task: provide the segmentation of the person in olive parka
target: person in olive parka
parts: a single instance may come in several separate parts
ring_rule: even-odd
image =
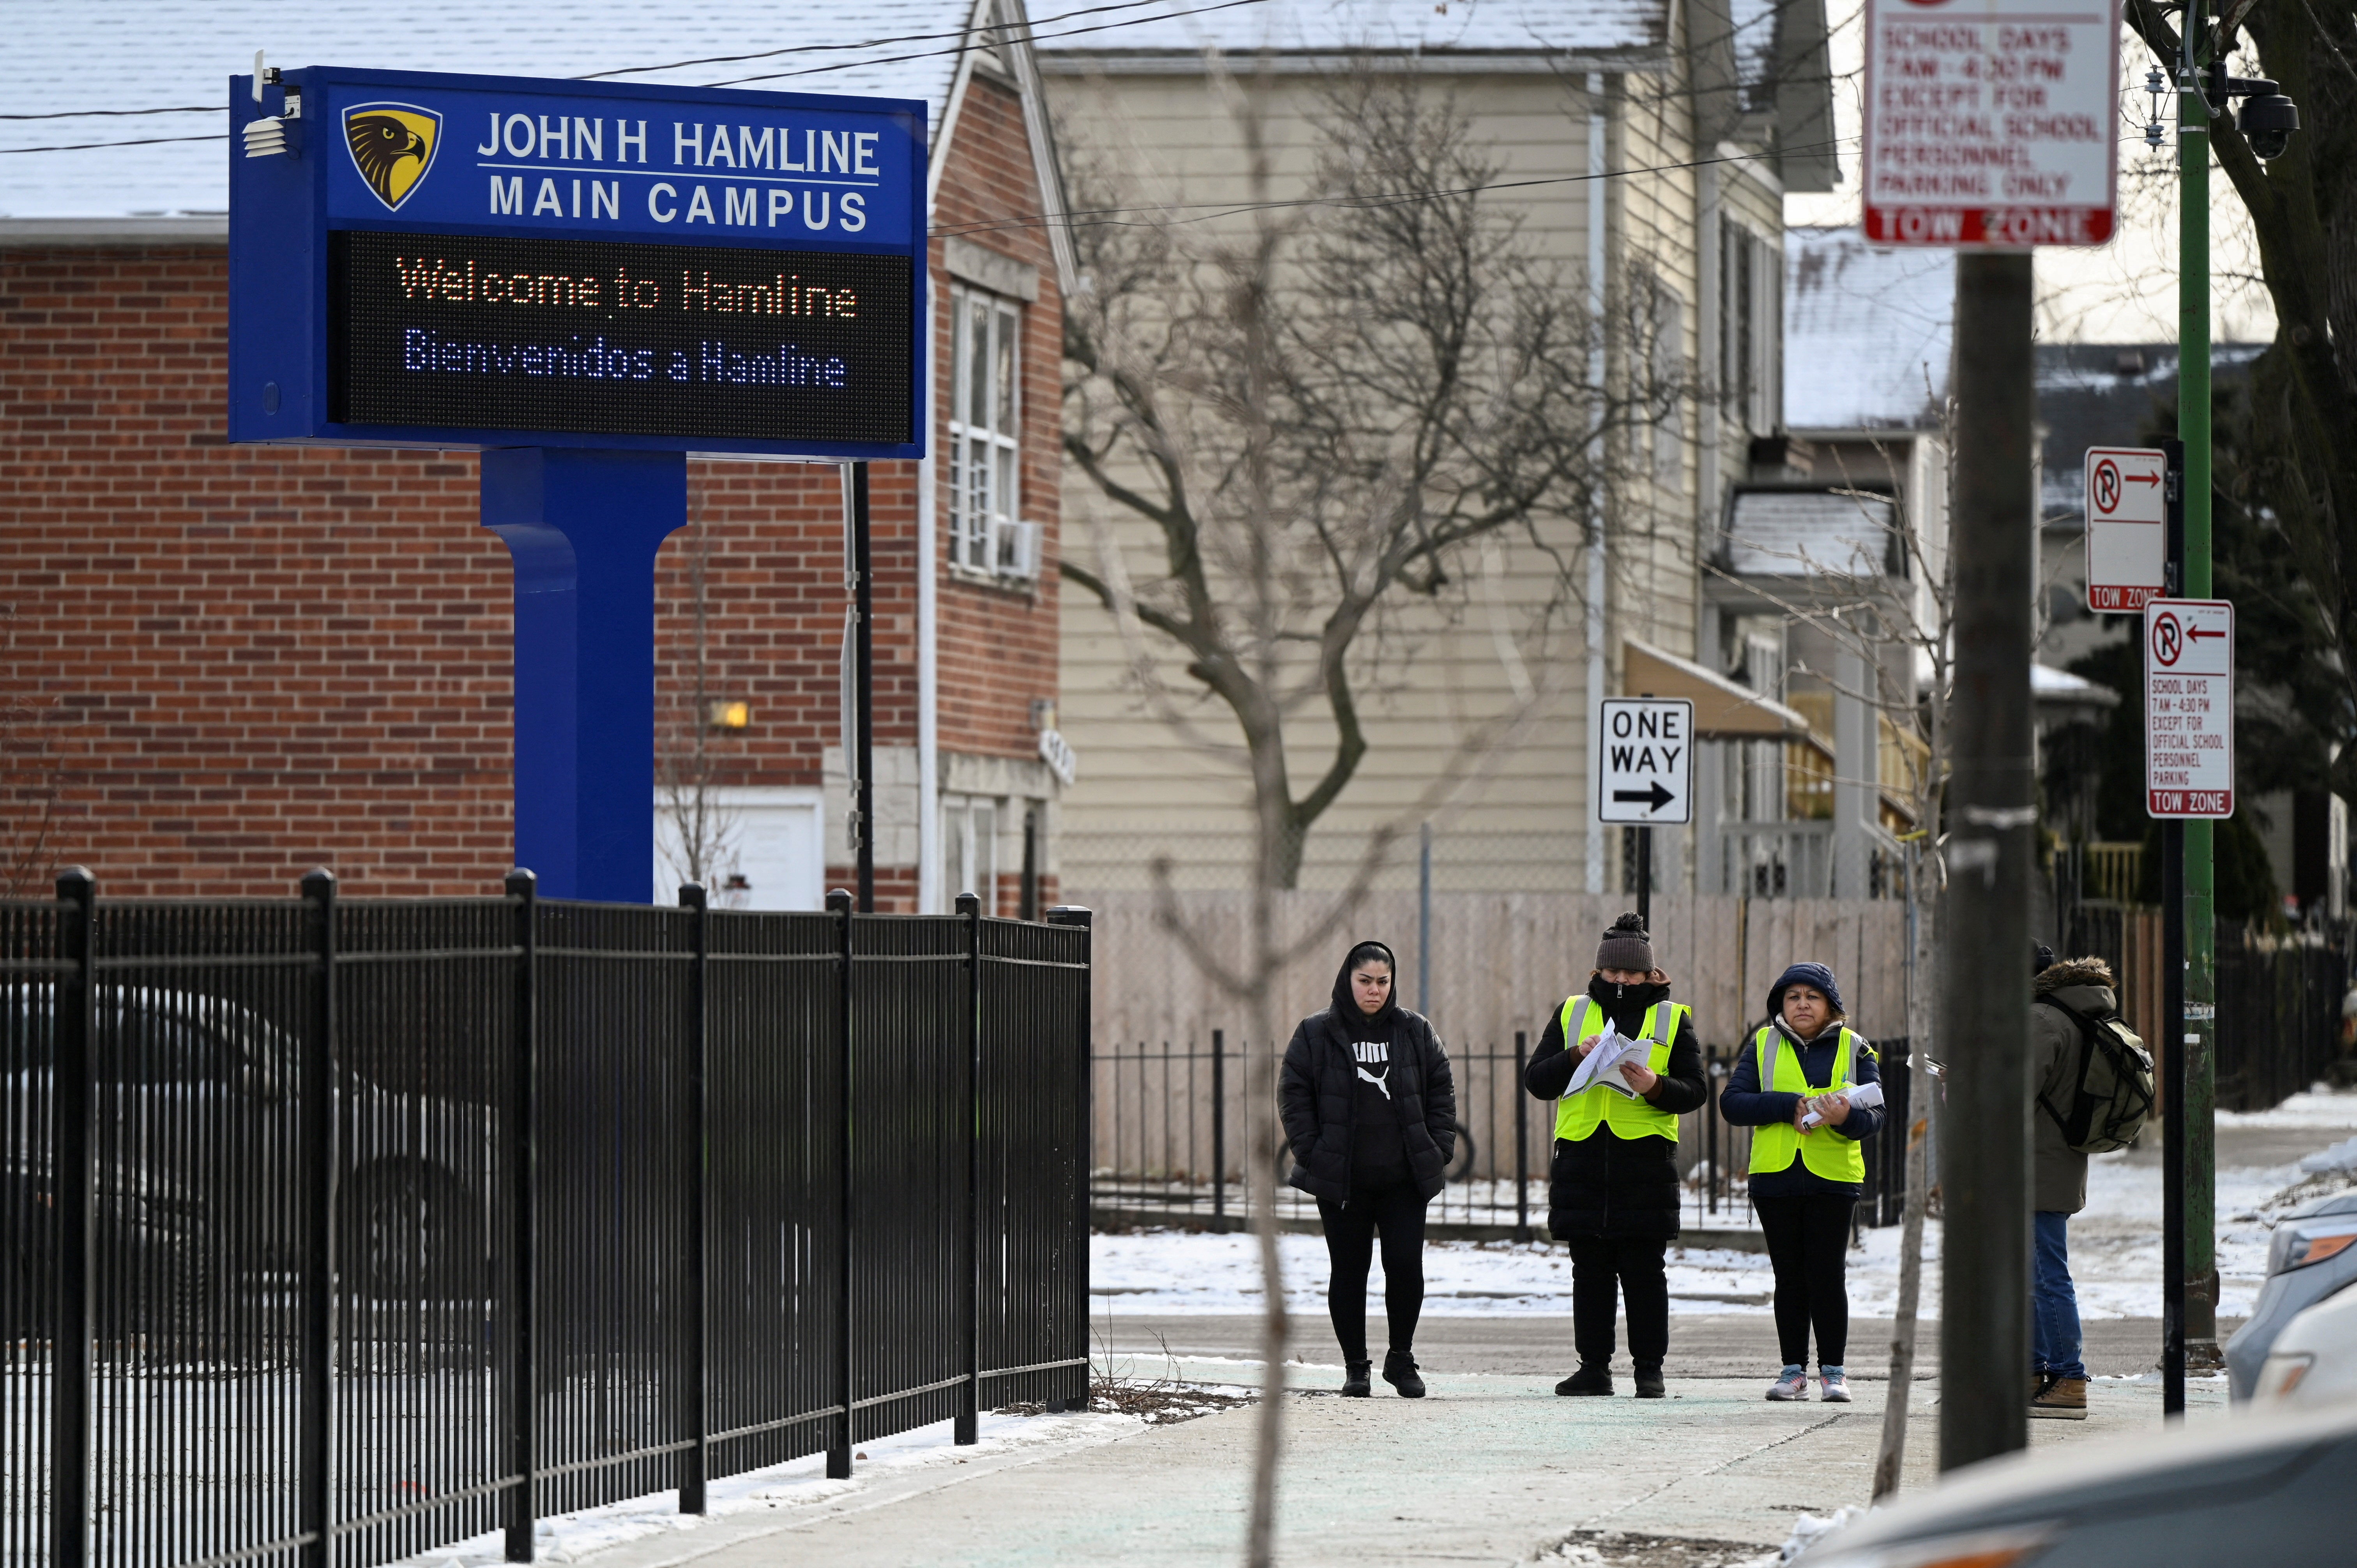
[[[1567,998],[1549,1019],[1524,1075],[1525,1089],[1536,1098],[1559,1101],[1550,1177],[1549,1233],[1568,1243],[1574,1268],[1574,1337],[1580,1367],[1555,1391],[1563,1395],[1611,1395],[1616,1307],[1625,1300],[1637,1398],[1665,1398],[1663,1367],[1668,1345],[1667,1245],[1679,1235],[1681,1189],[1676,1165],[1677,1115],[1702,1107],[1707,1097],[1701,1056],[1686,1006],[1670,1002],[1668,977],[1655,963],[1649,935],[1637,915],[1624,913],[1604,935],[1587,989]],[[1601,1083],[1563,1099],[1578,1065],[1592,1049],[1609,1021],[1622,1037],[1653,1041],[1641,1059],[1626,1062],[1622,1073],[1636,1100]]]
[[[1425,1018],[1398,1005],[1394,991],[1396,960],[1386,945],[1367,940],[1353,946],[1335,981],[1329,1009],[1301,1020],[1284,1056],[1279,1084],[1279,1113],[1295,1161],[1289,1184],[1316,1197],[1330,1255],[1329,1312],[1347,1366],[1343,1395],[1366,1398],[1372,1391],[1366,1333],[1366,1289],[1377,1233],[1381,1236],[1390,1344],[1382,1376],[1405,1398],[1426,1394],[1411,1349],[1423,1300],[1422,1253],[1426,1204],[1441,1190],[1456,1141],[1456,1100],[1451,1069],[1439,1038]]]

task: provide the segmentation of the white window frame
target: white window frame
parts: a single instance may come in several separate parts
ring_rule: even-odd
[[[952,310],[952,379],[949,402],[950,563],[960,571],[996,577],[1034,577],[1038,572],[1037,528],[1021,521],[1023,302],[981,289],[954,285],[951,292]],[[974,407],[978,323],[984,326],[980,346],[981,408]]]

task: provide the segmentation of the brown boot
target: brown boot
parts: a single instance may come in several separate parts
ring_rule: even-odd
[[[2041,1380],[2042,1386],[2029,1402],[2028,1413],[2034,1418],[2083,1420],[2087,1417],[2086,1381],[2082,1379],[2047,1377]]]

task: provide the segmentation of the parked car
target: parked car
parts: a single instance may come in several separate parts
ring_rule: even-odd
[[[92,1043],[100,1224],[119,1246],[154,1232],[169,1243],[150,1260],[157,1269],[196,1271],[199,1252],[209,1278],[293,1270],[304,1251],[300,1122],[292,1094],[299,1073],[298,1043],[248,1005],[195,991],[120,985],[100,989]],[[493,1140],[490,1107],[392,1090],[348,1070],[340,1078],[339,1215],[343,1232],[341,1268],[346,1283],[365,1296],[470,1294],[483,1286]],[[46,1138],[32,1122],[48,1114],[53,1071],[51,995],[47,988],[17,987],[5,993],[9,1102],[10,1203],[28,1211],[47,1202],[53,1174]],[[48,1233],[46,1224],[13,1225],[30,1245]]]
[[[1969,1467],[1931,1491],[1867,1516],[1809,1549],[1799,1561],[1807,1568],[2345,1568],[2357,1555],[2347,1501],[2357,1485],[2357,1402],[2308,1413],[2278,1414],[2061,1450],[2047,1448]]]
[[[2224,1348],[2231,1398],[2238,1402],[2251,1400],[2262,1368],[2278,1334],[2299,1313],[2357,1282],[2357,1192],[2348,1192],[2309,1201],[2292,1209],[2277,1222],[2270,1248],[2267,1278],[2251,1315]]]
[[[2252,1409],[2315,1408],[2357,1397],[2357,1290],[2346,1290],[2300,1312],[2278,1333],[2255,1380]]]

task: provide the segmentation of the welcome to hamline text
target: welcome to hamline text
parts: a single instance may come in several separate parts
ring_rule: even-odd
[[[616,266],[611,279],[593,272],[582,275],[492,271],[470,258],[459,265],[441,257],[396,257],[393,261],[404,297],[464,304],[576,307],[607,312],[662,309],[669,285],[652,276],[630,274],[625,267]],[[765,279],[737,284],[714,278],[709,271],[683,271],[672,296],[680,311],[856,319],[858,302],[856,290],[805,283],[799,274],[778,274]]]

